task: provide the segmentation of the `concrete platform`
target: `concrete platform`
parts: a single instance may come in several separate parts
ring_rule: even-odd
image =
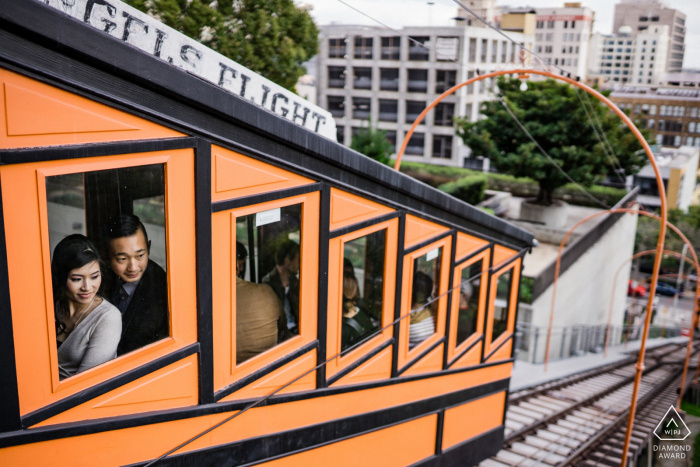
[[[510,382],[510,390],[514,391],[550,381],[620,361],[628,357],[628,353],[638,351],[641,341],[635,341],[627,344],[609,348],[607,358],[600,354],[587,354],[583,356],[564,359],[560,360],[550,361],[547,372],[544,372],[544,364],[533,364],[528,362],[516,360]],[[680,343],[687,343],[687,337],[678,337],[674,338],[656,338],[647,340],[647,350],[667,344]]]

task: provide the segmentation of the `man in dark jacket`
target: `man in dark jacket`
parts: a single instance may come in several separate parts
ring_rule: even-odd
[[[150,243],[145,228],[138,217],[133,215],[120,215],[110,220],[107,233],[109,240],[109,263],[111,270],[111,289],[108,296],[110,300],[122,312],[122,335],[117,351],[119,356],[170,336],[167,276],[165,271],[157,264],[149,259]]]
[[[262,283],[270,286],[277,295],[283,306],[284,313],[288,330],[280,335],[280,342],[294,335],[299,334],[299,279],[297,278],[300,268],[300,250],[299,245],[290,240],[284,240],[275,253],[275,268],[262,278]]]

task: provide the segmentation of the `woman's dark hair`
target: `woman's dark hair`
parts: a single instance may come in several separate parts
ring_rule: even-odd
[[[428,301],[433,291],[433,280],[426,274],[420,271],[414,273],[412,289],[412,301],[411,305],[420,304],[422,305]]]
[[[64,331],[66,327],[61,318],[61,305],[65,299],[66,289],[66,285],[70,271],[79,268],[96,261],[98,264],[102,273],[103,269],[103,263],[94,244],[85,236],[78,234],[74,234],[66,237],[58,243],[54,250],[51,264],[52,284],[55,316],[56,332],[58,334]]]

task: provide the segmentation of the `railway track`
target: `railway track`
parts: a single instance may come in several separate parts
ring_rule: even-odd
[[[575,466],[579,467],[608,466],[617,467],[620,463],[633,384],[636,358],[631,357],[623,361],[515,392],[510,397],[506,416],[504,448],[495,456],[482,462],[479,467]],[[655,426],[668,408],[676,402],[678,385],[687,346],[680,344],[673,344],[647,351],[645,362],[646,367],[638,395],[638,406],[629,457],[633,461],[641,453]]]

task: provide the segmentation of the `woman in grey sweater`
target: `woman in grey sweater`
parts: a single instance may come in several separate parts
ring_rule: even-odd
[[[58,353],[59,379],[64,379],[116,358],[116,352],[121,334],[122,319],[119,310],[98,294],[102,281],[101,260],[94,245],[83,235],[75,234],[64,238],[55,248],[51,265],[53,292],[55,304],[55,318]]]

